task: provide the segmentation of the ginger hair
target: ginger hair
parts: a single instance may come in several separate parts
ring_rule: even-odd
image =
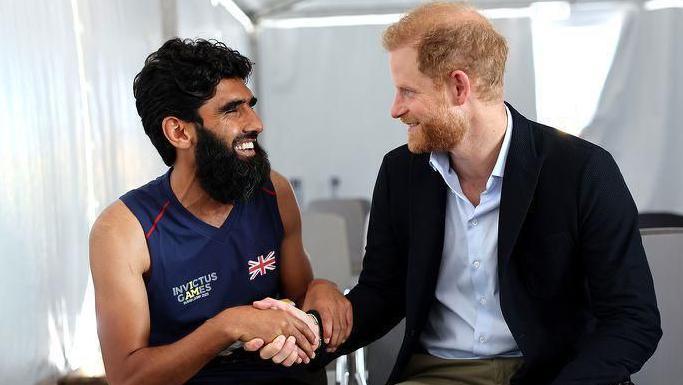
[[[468,4],[461,2],[434,2],[417,7],[385,30],[382,40],[385,50],[391,51],[408,46],[416,48],[418,55],[418,69],[434,81],[438,86],[442,86],[451,73],[456,70],[463,70],[473,81],[474,89],[479,99],[487,101],[503,100],[503,80],[508,50],[506,40],[492,25],[488,20]]]

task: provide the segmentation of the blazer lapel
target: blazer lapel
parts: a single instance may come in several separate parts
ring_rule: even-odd
[[[411,297],[418,302],[408,303],[408,307],[418,306],[414,311],[422,318],[426,317],[427,310],[434,292],[442,255],[444,237],[446,202],[446,185],[439,173],[429,165],[429,153],[419,155],[411,155],[410,170],[410,198],[409,202],[410,244],[408,259],[408,288],[413,292]]]
[[[528,120],[506,103],[511,112],[513,120],[513,130],[503,180],[500,206],[498,243],[499,279],[501,280],[525,218],[533,199],[542,163],[537,146],[536,138],[529,124]]]

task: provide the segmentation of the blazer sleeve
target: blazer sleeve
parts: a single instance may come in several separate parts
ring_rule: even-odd
[[[389,190],[392,184],[388,154],[383,160],[375,186],[372,201],[363,267],[358,284],[346,295],[353,307],[353,328],[348,340],[338,351],[337,355],[351,352],[376,340],[392,329],[405,315],[405,289],[407,241],[406,237],[400,237],[400,219],[408,215],[401,212],[393,202]]]
[[[597,320],[596,328],[580,345],[576,355],[562,370],[552,385],[583,385],[614,384],[629,378],[630,374],[638,371],[655,350],[662,333],[652,278],[643,248],[638,226],[637,209],[614,159],[604,150],[600,149],[591,155],[585,166],[578,191],[579,201],[580,256],[587,280],[592,311]]]

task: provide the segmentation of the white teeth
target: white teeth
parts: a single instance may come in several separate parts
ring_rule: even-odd
[[[240,144],[235,147],[236,149],[241,151],[248,150],[253,150],[254,148],[254,143],[252,142],[246,142]]]

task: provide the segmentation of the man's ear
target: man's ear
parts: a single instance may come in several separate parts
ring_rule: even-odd
[[[469,97],[472,91],[472,85],[470,77],[463,71],[459,70],[455,70],[450,73],[445,82],[445,88],[448,98],[452,105],[457,106],[462,106]]]
[[[173,116],[167,116],[162,121],[162,129],[167,140],[175,147],[179,149],[187,149],[191,147],[193,143],[194,125],[190,123],[177,118]]]

